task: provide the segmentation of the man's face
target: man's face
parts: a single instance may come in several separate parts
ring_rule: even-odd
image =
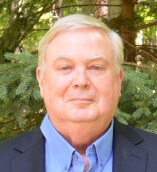
[[[39,67],[37,70],[37,76],[39,83],[41,95],[44,100],[46,108],[52,123],[60,122],[60,125],[62,122],[71,123],[91,123],[95,122],[98,123],[104,121],[104,125],[109,124],[113,117],[115,113],[120,94],[121,84],[123,76],[123,70],[118,75],[116,72],[116,67],[115,63],[113,47],[109,38],[105,33],[93,28],[83,28],[67,31],[63,31],[57,34],[48,45],[45,55],[46,70],[43,77],[42,73]]]

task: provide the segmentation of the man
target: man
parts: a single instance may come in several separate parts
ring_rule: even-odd
[[[123,71],[122,67],[123,57],[123,45],[119,36],[105,25],[93,17],[84,15],[72,15],[58,20],[44,37],[40,43],[39,50],[39,64],[37,70],[37,79],[39,83],[41,96],[45,103],[47,113],[40,127],[32,131],[7,141],[0,143],[0,172],[88,172],[157,172],[157,148],[156,150],[157,138],[155,135],[119,123],[114,117],[121,92],[121,84],[123,77]]]

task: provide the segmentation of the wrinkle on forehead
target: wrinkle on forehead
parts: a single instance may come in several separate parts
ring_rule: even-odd
[[[45,47],[44,53],[44,57],[50,44],[54,39],[56,39],[57,36],[61,34],[67,33],[71,35],[74,31],[81,30],[86,31],[84,30],[88,31],[88,35],[89,35],[95,39],[97,39],[99,37],[107,37],[111,43],[112,41],[111,42],[110,38],[108,34],[105,30],[95,27],[88,27],[90,28],[86,27],[88,28],[80,28],[65,30],[60,31],[55,34],[49,41]],[[98,34],[94,34],[93,36],[93,32],[97,33]]]
[[[107,40],[108,44],[111,44],[110,47],[113,51],[113,52],[110,52],[110,55],[107,53],[106,55],[100,51],[100,53],[98,48],[98,52],[92,54],[92,53],[93,52],[88,49],[86,52],[86,47],[83,47],[80,43],[80,47],[79,45],[77,45],[78,49],[78,52],[74,51],[74,53],[69,49],[68,51],[68,49],[64,52],[58,50],[58,53],[53,56],[53,52],[50,53],[51,59],[52,57],[54,61],[60,59],[65,59],[74,60],[75,57],[80,57],[80,59],[84,59],[86,61],[90,61],[100,59],[104,59],[104,61],[108,61],[108,54],[109,56],[113,53],[113,57],[114,55],[114,49],[111,42],[109,37],[107,33],[96,28],[82,28],[78,29],[62,31],[56,34],[51,40],[47,46],[45,52],[45,58],[46,58],[48,49],[50,48],[51,51],[51,49],[50,44],[52,43],[54,48],[56,46],[57,49],[57,45],[53,44],[53,42],[59,38],[60,39],[66,35],[69,35],[68,42],[69,45],[72,42],[73,38],[73,34],[78,36],[76,37],[78,37],[81,43],[82,40],[82,42],[86,41],[84,36],[83,34],[87,35],[88,34],[92,41],[89,41],[88,45],[92,47],[96,44],[92,45],[95,41],[93,40],[103,40],[104,45],[106,45],[105,44]],[[108,52],[108,49],[104,46],[105,47],[101,49],[105,51],[106,52]],[[73,39],[75,40],[77,40],[77,39]],[[48,61],[46,59],[44,60]],[[101,39],[104,38],[106,39]],[[61,48],[60,45],[59,47]],[[52,49],[54,49],[53,47]]]

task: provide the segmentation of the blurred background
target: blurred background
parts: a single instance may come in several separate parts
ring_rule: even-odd
[[[38,44],[40,40],[53,24],[56,21],[60,18],[68,15],[78,13],[91,15],[96,17],[100,20],[105,23],[122,37],[124,45],[125,60],[123,66],[125,71],[125,75],[122,87],[122,93],[116,115],[116,118],[123,123],[135,126],[151,132],[157,133],[157,0],[52,0],[0,0],[0,141],[18,134],[32,129],[37,126],[39,126],[46,112],[42,99],[40,97],[38,85],[36,79],[35,72],[37,65],[38,56],[37,52]]]

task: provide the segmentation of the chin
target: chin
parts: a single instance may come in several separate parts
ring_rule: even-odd
[[[96,120],[97,117],[96,116],[92,111],[92,113],[90,112],[86,109],[81,109],[77,110],[74,110],[70,112],[69,111],[70,115],[69,117],[72,122],[83,123],[91,122],[95,120]]]

